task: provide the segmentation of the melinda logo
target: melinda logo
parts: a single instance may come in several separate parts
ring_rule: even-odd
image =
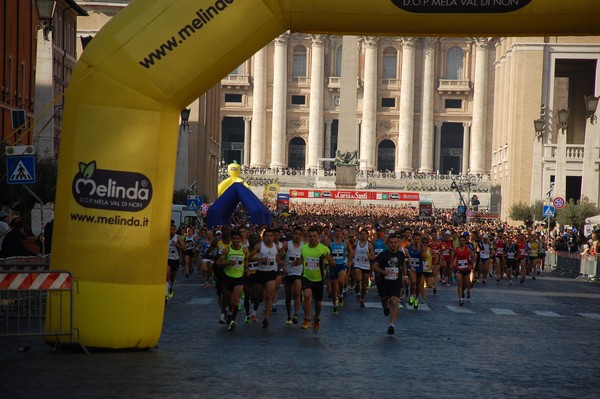
[[[393,4],[406,11],[416,13],[478,13],[485,14],[506,13],[516,11],[528,5],[533,0],[392,0]]]
[[[96,169],[96,161],[87,164],[79,162],[79,172],[75,175],[72,185],[72,194],[79,205],[89,208],[134,212],[139,211],[147,207],[152,197],[152,186],[150,180],[141,173]]]

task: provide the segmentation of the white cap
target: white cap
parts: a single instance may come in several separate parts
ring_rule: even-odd
[[[219,230],[216,230],[215,233],[215,235],[221,234],[223,233]]]
[[[451,233],[448,229],[447,231],[446,229],[445,234],[451,234]]]

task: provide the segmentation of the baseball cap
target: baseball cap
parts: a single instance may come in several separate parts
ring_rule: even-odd
[[[215,235],[218,235],[223,233],[219,230],[216,230]]]

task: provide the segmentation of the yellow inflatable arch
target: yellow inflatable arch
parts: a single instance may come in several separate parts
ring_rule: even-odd
[[[314,33],[424,36],[493,36],[592,35],[600,33],[599,0],[207,0],[135,0],[102,29],[86,49],[75,69],[66,97],[59,165],[58,191],[54,230],[52,269],[70,269],[79,285],[74,298],[74,326],[79,332],[79,340],[86,346],[104,348],[149,348],[158,344],[163,320],[167,247],[177,142],[177,127],[180,111],[229,72],[278,35],[286,31]]]

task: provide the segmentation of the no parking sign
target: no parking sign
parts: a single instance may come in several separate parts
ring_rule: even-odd
[[[563,208],[565,204],[565,202],[564,198],[560,197],[556,197],[555,199],[554,197],[553,203],[554,207],[558,209]]]

